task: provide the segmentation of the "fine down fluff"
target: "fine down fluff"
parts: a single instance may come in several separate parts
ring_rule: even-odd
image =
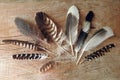
[[[91,11],[89,11],[89,13],[87,15],[82,28],[78,37],[75,48],[75,52],[77,55],[75,56],[77,56],[79,51],[83,45],[88,35],[88,33],[90,29],[92,18],[94,17],[94,13]]]
[[[102,28],[96,32],[88,42],[86,42],[86,43],[81,50],[80,55],[78,59],[76,64],[78,64],[85,50],[86,51],[87,51],[97,46],[107,39],[113,36],[114,36],[114,34],[111,28],[109,27],[104,27]]]
[[[78,31],[79,19],[79,11],[77,7],[73,5],[73,6],[70,7],[67,13],[66,27],[65,34],[69,44],[71,47],[73,55],[74,55],[73,49],[73,45],[74,45],[77,39],[78,35]]]

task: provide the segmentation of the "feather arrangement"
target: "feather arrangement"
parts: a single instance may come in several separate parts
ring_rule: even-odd
[[[76,41],[78,36],[78,32],[79,20],[79,11],[77,7],[73,5],[73,6],[70,7],[67,13],[66,27],[65,34],[69,44],[70,45],[72,50],[72,54],[74,55],[73,46],[74,45]]]
[[[79,21],[80,17],[78,8],[74,5],[68,9],[66,23],[66,28],[64,33],[63,30],[54,23],[54,22],[46,13],[42,12],[37,12],[35,17],[36,23],[38,27],[37,27],[39,31],[36,30],[23,20],[17,17],[15,19],[15,23],[20,32],[27,36],[28,36],[35,40],[39,42],[38,44],[36,43],[31,43],[27,41],[16,40],[8,39],[2,41],[7,44],[10,44],[17,45],[21,47],[27,48],[36,51],[43,51],[43,53],[40,52],[36,53],[27,53],[15,54],[11,57],[14,59],[21,60],[34,60],[39,59],[39,60],[48,58],[49,57],[53,60],[51,60],[41,66],[40,71],[41,72],[46,72],[53,68],[56,65],[57,61],[68,61],[76,58],[77,55],[77,60],[76,64],[80,64],[79,63],[84,52],[94,48],[101,44],[102,42],[111,37],[115,35],[110,27],[104,27],[96,32],[85,44],[85,41],[88,35],[90,28],[91,23],[94,16],[94,15],[93,11],[89,11],[84,22],[82,29],[81,28],[80,33],[78,36],[78,31]],[[114,44],[110,44],[108,45],[85,57],[85,60],[91,60],[101,56],[105,54],[104,53],[109,51],[112,48],[116,46]],[[40,33],[41,32],[43,36],[47,41],[47,44],[53,42],[57,44],[57,47],[54,48],[56,50],[48,50],[45,46],[48,46],[43,43],[46,41],[42,39],[41,40],[39,32]],[[58,56],[60,55],[57,55],[52,53],[62,53],[62,51],[66,51],[65,54]],[[68,50],[72,51],[72,55],[70,54],[66,54]],[[69,48],[63,49],[66,47],[64,46],[71,47],[69,50]],[[54,55],[54,57],[53,57],[49,55]],[[40,44],[41,41],[43,44]],[[54,49],[53,48],[49,48],[52,49]],[[64,42],[65,39],[65,44]],[[44,46],[42,45],[44,44]],[[69,53],[71,53],[70,51]],[[75,55],[76,53],[76,57]]]
[[[86,41],[86,43],[81,50],[79,57],[77,61],[77,65],[78,64],[84,52],[84,51],[88,51],[88,50],[92,49],[100,44],[107,39],[113,36],[114,36],[114,34],[111,28],[109,27],[103,27],[103,28],[97,31],[87,43]]]
[[[24,59],[30,60],[28,59],[32,60],[31,59],[37,60],[36,59],[42,60],[45,59],[49,57],[48,54],[42,53],[30,53],[32,54],[28,53],[24,53],[20,54],[15,54],[11,57],[13,57],[13,59],[22,60],[26,60]]]
[[[41,31],[46,39],[47,39],[48,42],[53,41],[60,43],[59,42],[61,38],[62,34],[63,33],[61,28],[58,29],[58,28],[54,22],[52,21],[54,20],[52,20],[47,16],[48,15],[43,12],[38,12],[37,14],[36,12],[36,16],[35,19],[38,26]]]
[[[86,17],[85,22],[84,21],[83,27],[79,35],[76,43],[75,50],[76,56],[78,56],[78,53],[82,46],[83,46],[84,42],[86,39],[88,35],[88,33],[90,29],[91,24],[90,26],[92,20],[94,16],[94,15],[93,11],[89,11],[89,12]]]
[[[109,44],[100,49],[99,49],[96,51],[84,57],[84,59],[82,63],[86,61],[92,61],[92,60],[102,56],[106,54],[104,53],[110,52],[110,50],[116,46],[114,45],[116,44],[112,43],[110,44]]]

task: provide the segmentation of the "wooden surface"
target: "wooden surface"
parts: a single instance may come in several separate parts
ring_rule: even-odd
[[[6,0],[5,2],[1,1],[0,6],[0,43],[1,41],[0,50],[0,80],[120,80],[120,30],[119,32],[120,24],[120,0],[44,0],[26,1]],[[37,12],[41,11],[45,12],[55,20],[58,25],[64,29],[65,25],[66,18],[66,14],[69,7],[74,4],[80,9],[81,18],[80,23],[81,26],[83,22],[85,17],[85,16],[89,10],[90,10],[94,11],[95,15],[92,25],[96,29],[92,29],[90,32],[90,36],[97,30],[104,26],[110,26],[113,30],[115,34],[115,36],[107,40],[99,46],[91,51],[85,53],[88,54],[110,43],[115,43],[116,47],[111,50],[112,51],[108,53],[104,56],[90,62],[86,62],[83,64],[76,66],[74,62],[63,62],[57,65],[51,70],[50,71],[45,73],[41,73],[39,70],[41,65],[42,64],[47,61],[26,60],[23,61],[13,60],[11,56],[14,54],[19,53],[25,51],[29,51],[29,50],[11,45],[6,45],[1,42],[4,39],[14,39],[27,40],[32,41],[31,39],[21,34],[16,27],[15,23],[14,22],[15,17],[19,17],[24,18],[24,19],[29,21],[33,26],[36,26],[34,18],[35,18],[36,11]]]

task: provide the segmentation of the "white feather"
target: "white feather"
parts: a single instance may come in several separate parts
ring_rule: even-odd
[[[74,56],[73,46],[75,43],[77,39],[78,35],[78,31],[79,19],[79,12],[78,8],[74,5],[70,7],[67,13],[66,27],[66,32],[65,30],[67,41],[68,39],[68,42],[71,47],[71,49]]]
[[[76,42],[78,35],[78,30],[79,18],[79,13],[78,8],[74,5],[70,7],[67,13],[67,15],[68,17],[68,14],[72,14],[72,16],[74,16],[77,20],[77,22],[75,26],[72,26],[72,29],[70,35],[71,35],[71,39],[72,39],[70,43],[73,44]]]
[[[114,34],[111,28],[109,27],[104,27],[101,29],[105,30],[102,34],[101,32],[103,31],[97,31],[97,33],[85,44],[80,53],[80,55],[77,61],[77,65],[78,64],[85,50],[86,51],[87,51],[97,46],[107,39],[113,36],[114,36]]]
[[[114,34],[111,28],[109,27],[103,27],[104,30],[106,30],[106,34],[105,32],[104,36],[98,36],[97,34],[92,37],[85,45],[85,47],[84,45],[85,51],[87,51],[97,46],[103,42],[105,40],[113,36],[114,36]],[[99,33],[98,32],[98,34],[99,34]]]

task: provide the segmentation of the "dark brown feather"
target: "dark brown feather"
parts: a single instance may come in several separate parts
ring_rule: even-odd
[[[7,39],[2,41],[5,43],[11,44],[15,45],[26,48],[37,51],[46,51],[46,49],[40,45],[28,42],[29,41],[16,40]]]
[[[47,14],[46,14],[42,12],[38,12],[37,14],[36,12],[36,16],[35,19],[38,26],[41,31],[46,39],[47,39],[48,42],[55,41],[55,42],[59,42],[62,35],[60,31],[63,31],[60,29],[59,31],[58,28],[54,22],[52,22],[54,21],[50,19]]]

